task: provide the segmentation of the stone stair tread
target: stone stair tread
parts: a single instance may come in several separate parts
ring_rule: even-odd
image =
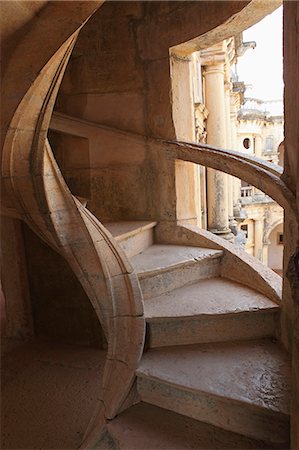
[[[109,231],[116,240],[121,240],[126,239],[135,235],[141,232],[154,227],[158,223],[153,221],[123,221],[119,222],[107,222],[103,224]]]
[[[290,363],[288,355],[277,343],[267,339],[253,341],[220,343],[167,347],[151,350],[144,354],[137,372],[138,377],[155,380],[189,391],[203,392],[213,396],[224,398],[231,402],[245,403],[251,406],[288,416],[290,405]]]
[[[273,310],[279,310],[279,306],[265,296],[250,288],[223,278],[210,278],[198,282],[194,284],[181,287],[156,297],[150,298],[146,300],[144,305],[145,317],[151,321],[157,320],[163,318],[176,318],[191,317],[200,315],[231,314],[246,312]]]
[[[131,258],[131,262],[133,266],[140,275],[145,274],[147,275],[151,273],[162,272],[167,269],[182,265],[185,263],[190,263],[203,260],[209,258],[215,258],[220,256],[223,254],[221,250],[215,250],[206,248],[178,245],[166,245],[154,244],[139,254]]]
[[[117,442],[119,449],[124,450],[183,450],[229,450],[236,449],[240,450],[261,449],[285,449],[286,445],[278,445],[268,444],[262,441],[250,438],[228,431],[219,428],[155,406],[143,403],[139,403],[125,411],[108,424],[107,428],[112,439]]]

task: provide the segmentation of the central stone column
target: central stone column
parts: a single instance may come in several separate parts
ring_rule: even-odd
[[[260,159],[262,156],[262,139],[260,135],[256,135],[255,138],[255,156],[259,157]]]
[[[231,132],[232,134],[231,124],[230,93],[232,88],[232,84],[229,80],[230,73],[228,69],[226,69],[225,79],[226,78],[224,85],[225,85],[225,106],[226,128],[226,148],[230,150],[232,149],[232,139]],[[233,183],[234,181],[232,176],[228,175],[228,213],[230,230],[231,228],[237,225],[234,220],[233,205],[234,201],[233,194]]]
[[[240,108],[240,91],[235,90],[237,92],[232,92],[231,95],[230,112],[231,134],[232,150],[238,151],[237,134],[237,121],[238,111]],[[233,207],[238,208],[241,192],[241,180],[234,177],[233,180]]]
[[[225,55],[218,52],[216,55],[207,56],[204,60],[205,92],[205,100],[209,115],[207,121],[207,143],[219,147],[225,148],[227,143],[226,126],[224,82],[224,67]],[[223,238],[231,240],[233,236],[229,227],[228,194],[228,175],[213,169],[207,169],[208,205],[208,229],[214,233],[222,236]]]
[[[263,219],[257,219],[259,220],[255,220],[255,226],[254,230],[255,234],[254,243],[255,244],[254,249],[254,256],[262,262],[264,262],[263,259],[263,235],[264,223]]]

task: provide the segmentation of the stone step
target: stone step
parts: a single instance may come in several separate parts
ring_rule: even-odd
[[[130,258],[135,255],[136,255],[152,245],[153,245],[154,241],[154,228],[158,222],[144,221],[126,221],[122,222],[108,222],[103,224],[110,232],[114,238],[118,241],[128,257]]]
[[[156,297],[146,299],[144,307],[146,320],[148,324],[147,343],[148,347],[156,347],[237,340],[262,338],[275,336],[278,325],[280,307],[263,295],[243,285],[221,278],[213,278],[200,281],[194,284],[182,287]]]
[[[143,356],[140,366],[137,371],[137,386],[142,401],[146,402],[248,437],[276,443],[288,442],[289,432],[290,376],[290,364],[288,356],[278,344],[269,340],[261,340],[236,343],[224,343],[174,347],[150,350]]]
[[[106,443],[100,448],[117,448],[121,450],[213,450],[229,450],[236,449],[240,450],[275,449],[285,449],[290,447],[288,441],[282,445],[275,445],[256,440],[228,431],[219,428],[155,406],[143,403],[139,403],[122,413],[107,424],[108,432],[106,439]]]
[[[220,264],[223,252],[220,250],[215,250],[203,248],[177,245],[153,245],[134,257],[130,260],[137,272],[144,298],[145,299],[158,296],[175,289],[195,282],[202,279],[220,276]]]

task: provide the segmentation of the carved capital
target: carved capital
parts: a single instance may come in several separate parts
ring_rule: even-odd
[[[201,62],[203,66],[221,66],[225,64],[226,60],[226,56],[225,52],[216,52],[207,50],[202,53],[201,54]]]

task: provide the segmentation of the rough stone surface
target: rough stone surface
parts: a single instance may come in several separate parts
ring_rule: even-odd
[[[151,350],[145,355],[137,372],[138,378],[138,389],[143,401],[175,411],[229,430],[260,439],[270,440],[274,442],[286,442],[289,430],[290,396],[290,362],[287,354],[278,347],[276,343],[265,341],[250,341],[242,343],[228,343],[209,345],[186,346]]]
[[[201,315],[235,313],[247,311],[253,311],[270,309],[279,310],[278,305],[263,295],[247,287],[223,278],[215,278],[207,280],[202,280],[197,283],[177,289],[161,296],[149,299],[145,303],[145,312],[146,318],[169,317],[191,317],[198,314]]]
[[[226,2],[106,2],[102,10],[95,14],[82,30],[60,92],[57,108],[87,120],[93,120],[134,132],[171,139],[175,136],[169,60],[169,48],[188,41],[182,52],[202,48],[227,37],[237,34],[275,8],[279,2],[254,0]],[[45,162],[36,158],[47,136],[48,121],[58,87],[55,83],[63,74],[58,72],[65,53],[71,45],[71,37],[102,2],[93,1],[51,2],[1,2],[1,32],[4,51],[2,77],[2,138],[6,140],[6,154],[2,164],[5,185],[2,191],[5,202],[12,210],[23,205],[25,210],[17,212],[54,248],[64,249],[80,281],[85,279],[92,302],[100,308],[98,299],[107,300],[105,288],[101,289],[100,265],[91,262],[96,253],[113,266],[113,275],[117,265],[111,256],[115,251],[126,274],[131,269],[122,253],[117,252],[112,240],[108,239],[109,255],[103,251],[103,242],[88,247],[81,244],[93,227],[83,226],[83,233],[79,236],[76,232],[83,216],[74,220],[73,200],[67,195],[67,202],[73,207],[60,209],[63,192],[52,187],[55,176],[43,178],[38,170]],[[176,185],[176,173],[174,160],[168,160],[160,145],[154,150],[146,141],[140,146],[119,138],[119,133],[99,146],[100,138],[90,139],[86,142],[69,139],[66,150],[74,154],[74,163],[82,148],[86,151],[84,164],[82,159],[78,167],[72,167],[69,176],[73,189],[91,194],[95,214],[102,220],[177,220],[177,191],[186,187]],[[283,178],[296,197],[298,207],[298,113],[298,2],[284,1],[284,44],[286,161]],[[293,353],[294,380],[292,448],[298,449],[298,336],[298,257],[288,281],[284,280],[284,298],[282,304],[282,334],[284,342]],[[236,266],[245,274],[243,281],[256,288],[279,303],[280,285],[257,265],[253,271],[240,263],[241,258],[226,248],[222,275],[234,277]],[[285,239],[285,269],[289,266],[290,259],[298,250],[298,218],[292,222],[286,216]],[[117,283],[116,297],[127,286],[131,293],[133,289],[128,276],[123,276],[123,283]],[[56,207],[51,210],[41,198],[45,182],[46,197],[55,192],[52,199]],[[122,306],[115,314],[131,313],[132,301],[128,306],[121,296]],[[116,336],[119,321],[112,318],[111,336]],[[26,153],[33,144],[40,143],[30,156]],[[133,345],[141,340],[132,335],[129,342]],[[29,162],[35,171],[31,181],[29,174]],[[132,324],[126,319],[121,326],[129,329]],[[193,216],[184,210],[184,219],[191,220]],[[40,135],[32,133],[36,126],[41,131]],[[135,293],[138,297],[138,283],[135,279]],[[56,234],[50,232],[45,223],[52,229],[56,227]],[[38,199],[42,206],[39,210],[34,200]],[[134,314],[141,314],[141,304]],[[120,350],[122,342],[114,342]],[[121,380],[125,372],[117,374]],[[274,434],[279,426],[272,426]],[[13,118],[12,128],[7,129]],[[126,335],[123,329],[120,338]]]
[[[279,306],[264,296],[249,288],[222,278],[213,278],[206,280],[202,280],[194,284],[173,290],[158,297],[150,298],[145,301],[145,315],[148,325],[148,343],[150,347],[223,341],[241,339],[248,339],[271,336],[275,336],[278,330]]]
[[[40,341],[24,344],[13,341],[2,341],[3,349],[1,381],[1,448],[6,449],[75,449],[81,442],[89,421],[96,407],[97,398],[100,394],[104,364],[106,355],[104,351],[85,347],[49,343]]]
[[[229,450],[236,449],[240,450],[261,449],[286,449],[286,445],[275,445],[251,439],[186,417],[148,404],[141,403],[124,412],[108,425],[108,430],[112,439],[114,440],[114,448],[124,450],[197,450]]]
[[[163,245],[155,245],[135,257],[131,261],[139,275],[146,273],[151,273],[160,272],[169,268],[179,266],[185,263],[200,261],[209,258],[218,257],[222,255],[222,251],[215,251],[210,249],[187,246]]]
[[[192,245],[212,249],[223,250],[223,257],[221,267],[221,276],[243,284],[258,291],[277,303],[280,304],[281,300],[282,282],[281,278],[270,269],[255,258],[237,246],[232,244],[208,231],[192,226],[181,223],[166,223],[160,222],[156,231],[156,236],[157,242],[162,244],[166,242],[178,245]]]
[[[136,221],[134,222],[116,222],[104,223],[105,226],[120,244],[127,256],[130,257],[136,255],[152,245],[153,245],[154,241],[154,234],[153,230],[157,222],[150,222]]]
[[[219,275],[220,267],[220,262],[222,255],[221,251],[206,249],[195,247],[168,245],[153,245],[138,255],[131,259],[132,264],[136,271],[142,288],[143,296],[145,299],[150,297],[159,295],[203,278],[215,277]]]

